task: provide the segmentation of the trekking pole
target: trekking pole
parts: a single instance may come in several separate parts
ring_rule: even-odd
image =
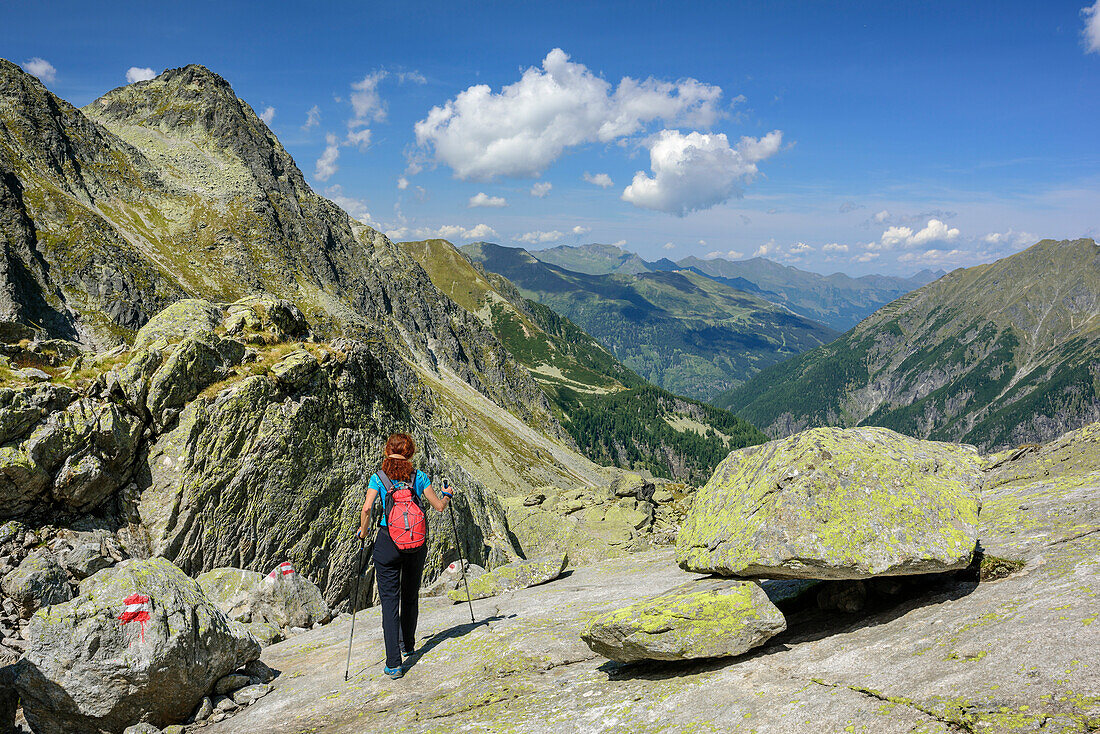
[[[361,540],[355,565],[356,571],[356,575],[354,587],[354,592],[351,603],[351,611],[352,617],[347,658],[344,680],[346,683],[349,677],[350,665],[356,615],[356,606],[358,598],[359,580],[362,574],[361,561],[365,544],[365,538],[361,538]]]
[[[467,596],[472,623],[476,623],[470,594],[465,572],[465,567],[466,563],[464,558],[458,533],[453,504],[453,496],[449,503],[450,514],[456,543],[456,547],[460,557],[460,569],[463,582]],[[450,490],[449,480],[444,477],[443,482],[444,491]]]

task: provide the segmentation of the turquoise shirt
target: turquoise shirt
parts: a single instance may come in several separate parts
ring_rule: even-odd
[[[427,487],[431,485],[431,480],[424,472],[417,470],[415,478],[414,490],[418,497],[423,497],[424,491]],[[367,488],[376,490],[384,508],[385,502],[386,489],[377,473],[371,476]],[[379,523],[383,526],[387,525],[384,511]],[[396,488],[400,485],[404,485],[406,483],[394,481],[391,477],[391,482]]]

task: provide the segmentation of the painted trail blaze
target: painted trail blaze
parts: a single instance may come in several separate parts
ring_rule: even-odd
[[[138,622],[140,626],[140,636],[142,641],[144,641],[145,624],[150,620],[151,605],[149,597],[143,595],[138,593],[134,593],[124,599],[124,608],[122,612],[118,617],[120,625],[125,625],[131,622]]]
[[[282,562],[265,577],[265,581],[270,582],[274,582],[281,576],[285,577],[294,575],[295,572],[290,562]]]

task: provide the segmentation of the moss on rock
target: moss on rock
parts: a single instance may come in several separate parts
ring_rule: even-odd
[[[686,570],[735,576],[786,578],[857,579],[874,576],[939,572],[967,567],[976,546],[981,458],[971,447],[912,439],[882,428],[820,428],[729,454],[696,498],[677,541],[677,561]]]
[[[642,660],[676,660],[736,656],[758,646],[786,628],[786,620],[761,587],[754,582],[714,579],[688,582],[666,593],[597,617],[589,622],[581,636],[593,651],[616,661],[627,662]]]

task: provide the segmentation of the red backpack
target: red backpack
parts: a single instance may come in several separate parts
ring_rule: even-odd
[[[385,473],[380,470],[377,474],[386,490],[383,510],[390,536],[394,543],[400,551],[417,551],[425,545],[427,536],[427,519],[419,498],[415,490],[415,476],[411,482],[400,482],[401,488],[396,488]]]

